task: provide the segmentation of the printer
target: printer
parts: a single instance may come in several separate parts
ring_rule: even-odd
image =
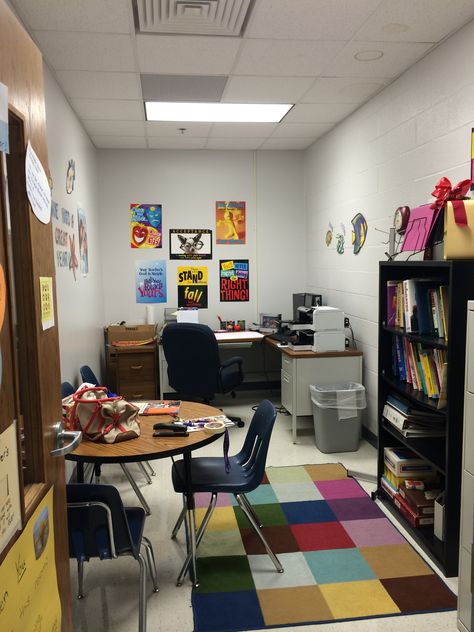
[[[345,320],[345,315],[343,311],[337,308],[326,306],[320,306],[313,309],[313,318],[312,327],[313,333],[312,352],[339,351],[344,351],[346,343],[345,330],[344,326]]]

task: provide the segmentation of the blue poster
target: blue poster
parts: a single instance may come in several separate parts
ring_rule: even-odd
[[[166,274],[166,261],[146,260],[136,261],[136,303],[162,303],[167,301]]]

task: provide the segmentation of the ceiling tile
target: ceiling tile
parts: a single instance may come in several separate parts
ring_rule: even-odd
[[[344,44],[343,42],[307,41],[287,40],[283,41],[273,40],[260,40],[252,39],[244,42],[239,58],[232,74],[243,75],[253,75],[311,77],[315,77],[321,74],[323,70],[342,48]]]
[[[227,75],[230,71],[241,42],[240,38],[218,37],[168,36],[137,35],[136,39],[139,69],[143,73],[195,75],[196,74],[204,75],[223,74]]]
[[[472,0],[396,0],[384,0],[371,17],[356,35],[355,39],[362,40],[412,42],[437,42],[444,37],[458,29],[474,17],[474,4]]]
[[[117,99],[141,99],[141,91],[138,73],[106,72],[78,71],[57,71],[56,75],[61,86],[66,95],[70,98],[94,98]]]
[[[116,120],[83,120],[83,123],[87,132],[92,136],[102,136],[111,135],[125,137],[125,136],[129,137],[133,136],[137,137],[145,135],[145,123],[138,121]]]
[[[285,117],[284,120],[285,123],[336,123],[353,111],[356,106],[356,104],[326,103],[320,104],[296,104]]]
[[[311,145],[315,139],[309,138],[270,138],[264,142],[260,148],[262,150],[301,150],[305,149]]]
[[[124,148],[135,149],[146,149],[147,145],[145,137],[113,136],[92,136],[91,139],[94,144],[97,148],[101,148],[120,149]]]
[[[324,40],[349,40],[379,4],[380,0],[323,0],[260,0],[256,4],[246,32],[247,36],[253,38]]]
[[[358,41],[354,41],[347,44],[334,60],[325,69],[323,74],[327,76],[334,76],[375,77],[396,77],[426,54],[432,46],[431,44]],[[355,60],[354,55],[363,51],[378,51],[383,52],[383,56],[375,61],[366,62]]]
[[[297,102],[313,83],[313,78],[291,77],[285,77],[283,81],[280,77],[231,76],[229,77],[222,101],[232,103],[252,102],[253,103],[293,103]]]
[[[210,138],[206,145],[206,149],[219,150],[258,150],[265,140],[265,138],[258,138],[254,137],[250,138]]]
[[[148,139],[148,145],[150,149],[202,149],[205,147],[207,139],[194,137],[178,136],[180,137],[154,137]]]
[[[85,119],[102,120],[144,121],[144,107],[142,101],[137,101],[94,99],[72,99],[71,104],[73,108],[81,118]]]
[[[323,135],[335,125],[331,123],[280,123],[277,128],[272,134],[271,138],[316,138]]]
[[[141,81],[143,100],[150,101],[187,102],[219,102],[227,81],[227,76],[214,76],[192,75],[193,76],[171,75],[141,74]]]
[[[130,26],[131,8],[129,0],[79,0],[74,1],[58,0],[11,0],[13,4],[30,28],[34,30],[77,31],[112,33],[130,33]]]
[[[312,86],[300,101],[304,103],[363,103],[386,86],[392,80],[388,79],[370,79],[347,77],[321,77],[316,79]]]
[[[131,38],[129,35],[111,34],[80,33],[45,31],[35,31],[34,35],[37,42],[48,62],[56,70],[122,71],[129,72],[136,70]]]
[[[241,137],[245,138],[256,137],[266,137],[272,133],[278,124],[276,123],[214,123],[212,129],[210,136],[213,137],[221,137],[228,138],[232,137],[236,138]]]
[[[146,121],[145,126],[147,135],[149,138],[154,136],[167,137],[182,136],[203,137],[207,137],[212,127],[212,123],[200,123],[188,122],[184,123],[170,122]],[[184,128],[185,130],[183,135],[179,128]]]

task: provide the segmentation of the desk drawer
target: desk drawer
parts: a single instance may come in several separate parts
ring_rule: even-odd
[[[295,377],[296,363],[294,359],[290,357],[283,353],[282,354],[282,369],[286,374],[290,376]]]
[[[470,392],[465,392],[464,411],[464,468],[474,475],[474,451],[473,447],[474,441],[474,395]]]
[[[155,353],[138,353],[136,354],[122,354],[117,359],[117,371],[120,383],[127,382],[132,382],[155,381]]]
[[[120,385],[119,394],[128,400],[157,399],[155,382],[146,381],[148,382],[142,382],[128,383],[124,382]]]

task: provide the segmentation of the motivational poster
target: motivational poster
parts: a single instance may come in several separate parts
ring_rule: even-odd
[[[130,243],[132,248],[162,248],[162,206],[159,204],[130,204]]]
[[[198,308],[200,309],[208,307],[208,270],[207,266],[178,266],[178,307],[183,308]]]
[[[86,218],[84,210],[79,207],[77,209],[78,224],[79,242],[79,250],[80,270],[83,275],[87,275],[89,270],[88,265],[88,248],[87,229]]]
[[[230,260],[220,260],[220,302],[244,302],[249,301],[249,260],[239,260],[234,259]]]
[[[136,262],[136,303],[161,303],[167,301],[166,270],[166,261],[143,260]]]
[[[170,259],[187,260],[195,260],[212,259],[212,231],[208,229],[170,229]]]
[[[216,243],[229,245],[246,244],[246,203],[243,201],[216,201]]]
[[[59,204],[53,200],[51,202],[51,212],[54,229],[54,240],[56,268],[67,268],[73,272],[74,280],[76,280],[76,270],[79,266],[79,262],[76,253],[75,230],[75,215],[63,207],[59,210]]]

